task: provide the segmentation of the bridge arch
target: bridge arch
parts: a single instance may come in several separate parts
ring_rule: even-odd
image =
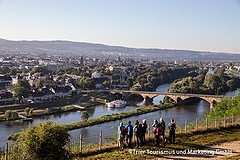
[[[212,109],[214,104],[221,101],[222,99],[222,97],[212,97],[208,95],[201,95],[201,96],[199,95],[197,96],[193,94],[186,94],[184,95],[169,95],[167,96],[171,98],[177,103],[181,103],[181,101],[184,101],[191,98],[198,98],[204,100],[210,104],[210,109]]]

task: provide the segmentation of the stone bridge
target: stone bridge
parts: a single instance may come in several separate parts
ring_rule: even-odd
[[[164,95],[169,97],[175,101],[176,103],[181,104],[181,102],[190,98],[198,98],[202,99],[206,101],[210,104],[210,109],[212,109],[214,104],[214,103],[219,102],[226,96],[218,95],[214,95],[196,94],[192,94],[178,93],[174,93],[156,92],[138,91],[129,91],[117,90],[113,90],[112,89],[111,94],[119,93],[122,94],[122,99],[126,99],[125,100],[133,94],[137,94],[141,95],[144,99],[144,101],[152,101],[154,97],[158,96],[159,95]]]

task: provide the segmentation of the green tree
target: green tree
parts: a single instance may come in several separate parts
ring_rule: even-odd
[[[226,83],[227,87],[228,86],[230,90],[234,90],[236,87],[236,86],[235,82],[231,79],[232,80],[228,80]]]
[[[19,87],[14,87],[13,89],[14,93],[14,97],[19,97],[20,98],[24,97],[28,97],[29,90],[28,89],[21,86],[17,86]]]
[[[118,85],[120,82],[120,80],[118,79],[116,80],[112,80],[112,84],[114,85]]]
[[[102,84],[103,85],[106,87],[109,87],[111,84],[109,80],[105,80]]]
[[[24,97],[28,97],[30,88],[30,86],[29,82],[25,79],[21,80],[19,80],[16,85],[13,86],[14,96],[17,97],[21,98]]]
[[[225,68],[220,67],[216,67],[218,68],[215,68],[214,73],[214,75],[218,75],[219,76],[224,74]]]
[[[84,120],[88,120],[89,116],[88,112],[87,111],[83,111],[81,115],[81,119]]]
[[[134,84],[133,81],[133,79],[134,78],[130,77],[128,79],[127,77],[126,83],[130,89]]]
[[[64,127],[56,123],[52,122],[46,122],[42,123],[38,123],[35,125],[21,132],[18,138],[19,141],[21,146],[21,156],[23,157],[18,157],[22,159],[35,160],[64,160],[69,159],[70,153],[70,152],[66,147],[66,145],[69,141],[69,134]]]
[[[24,109],[25,115],[28,117],[32,117],[33,112],[33,108],[30,108],[28,107]]]
[[[153,87],[151,83],[146,83],[142,86],[144,86],[144,90],[147,91],[152,91],[153,89]]]
[[[25,79],[21,79],[23,80],[18,80],[17,84],[15,85],[21,86],[25,88],[30,89],[30,85],[28,81]]]
[[[215,75],[211,74],[207,74],[209,75],[206,75],[204,82],[205,85],[213,91],[215,90],[213,89],[217,89],[221,84],[221,81],[219,77]]]
[[[46,68],[48,67],[34,67],[32,70],[33,74],[34,73],[40,72],[44,74],[48,74],[52,72]]]
[[[9,74],[12,75],[16,75],[17,73],[17,69],[15,68],[11,68]]]
[[[13,120],[19,118],[19,116],[17,112],[18,111],[12,110],[7,110],[6,112],[5,110],[4,118],[7,120]]]
[[[38,88],[38,89],[42,87],[43,87],[43,80],[42,79],[38,79],[36,82],[36,88]]]
[[[143,88],[141,84],[139,83],[134,84],[136,85],[132,85],[134,86],[129,90],[134,91],[142,91]]]
[[[10,71],[9,67],[5,66],[2,66],[1,69],[1,74],[5,74],[4,75],[8,73]]]
[[[95,87],[95,83],[93,79],[93,78],[83,76],[82,78],[78,79],[77,80],[78,85],[80,85],[82,89],[86,90],[85,89],[87,88],[90,89],[94,89]]]

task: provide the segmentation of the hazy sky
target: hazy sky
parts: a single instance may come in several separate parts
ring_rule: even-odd
[[[178,49],[235,53],[240,53],[240,0],[0,0],[0,38],[11,40],[65,40],[83,42],[99,43],[109,45],[143,48]]]

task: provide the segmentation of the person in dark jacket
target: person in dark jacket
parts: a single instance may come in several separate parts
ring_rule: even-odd
[[[142,126],[142,144],[144,145],[146,142],[145,136],[147,129],[147,121],[148,120],[144,119],[143,119],[142,123],[143,121]]]
[[[165,133],[166,125],[164,120],[162,119],[164,118],[160,118],[159,126],[161,130],[161,134],[162,140],[166,141],[165,140]]]
[[[134,124],[133,130],[134,132],[136,144],[136,147],[138,147],[142,145],[141,142],[140,138],[141,134],[141,128],[138,120],[136,120]]]
[[[133,126],[131,125],[131,121],[129,121],[127,125],[124,127],[127,129],[126,142],[126,146],[130,148],[132,147],[131,144],[132,144],[133,130]]]
[[[169,132],[170,143],[175,143],[175,133],[176,125],[174,119],[171,119],[170,123],[168,124]]]

